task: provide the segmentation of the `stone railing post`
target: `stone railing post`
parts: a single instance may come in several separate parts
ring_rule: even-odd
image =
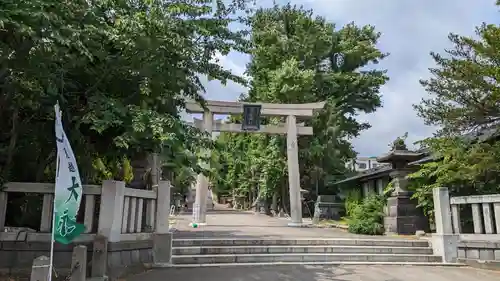
[[[169,181],[159,181],[159,184],[157,192],[157,213],[156,217],[157,219],[155,232],[160,234],[169,233],[169,221],[170,207],[171,189],[171,185]]]
[[[448,188],[444,187],[434,188],[433,191],[434,211],[436,228],[436,233],[432,237],[432,246],[434,254],[442,256],[443,262],[446,263],[452,263],[457,262],[458,252],[458,245],[459,235],[453,233],[452,218]]]
[[[155,231],[153,235],[153,262],[156,264],[171,264],[172,248],[172,234],[169,230],[170,199],[171,197],[171,185],[169,181],[160,181],[158,186],[157,195],[157,204],[156,227]]]
[[[120,241],[124,199],[125,183],[120,181],[107,180],[102,183],[102,190],[98,228],[98,234],[106,237],[109,242],[116,242]]]

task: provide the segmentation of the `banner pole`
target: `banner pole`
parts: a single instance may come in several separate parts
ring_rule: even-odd
[[[54,193],[52,211],[52,225],[51,230],[50,245],[49,264],[48,281],[52,281],[53,264],[54,246],[55,229],[56,221],[55,223],[56,213],[56,196],[55,198],[56,188],[55,184],[54,182]],[[59,154],[57,151],[56,156],[57,154],[56,161],[56,178],[55,183],[59,175],[59,167],[60,163]],[[55,107],[56,111],[59,111],[59,106],[58,101]]]
[[[55,231],[55,227],[56,223],[55,220],[56,216],[55,215],[56,211],[55,204],[55,196],[54,197],[53,203],[52,214],[52,222],[51,235],[50,239],[51,243],[50,251],[50,255],[49,260],[50,258],[49,264],[48,281],[52,281],[53,260],[54,250],[54,246],[55,240],[54,242]],[[59,167],[59,159],[57,156],[56,167],[56,176],[57,178]],[[54,189],[54,195],[55,195],[55,187]]]

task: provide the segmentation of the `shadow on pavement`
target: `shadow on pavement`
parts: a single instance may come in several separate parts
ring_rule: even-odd
[[[239,231],[231,231],[217,230],[213,231],[209,230],[203,230],[201,229],[197,231],[196,230],[190,231],[182,230],[178,230],[174,232],[174,239],[178,239],[201,238],[219,238],[238,239],[242,238],[249,239],[257,239],[255,240],[266,238],[285,238],[289,236],[277,234],[272,234],[268,235],[264,234],[253,235],[245,234]]]
[[[355,276],[355,269],[351,268],[345,268],[341,266],[304,266],[300,265],[288,266],[248,266],[226,267],[184,268],[170,268],[153,270],[128,278],[127,281],[162,281],[166,280],[171,281],[266,281],[342,281],[357,280]],[[390,280],[393,281],[401,281],[399,280]]]
[[[222,209],[223,210],[211,210],[207,211],[207,215],[226,214],[236,214],[247,215],[252,214],[250,215],[254,215],[256,214],[250,211],[246,211],[234,210],[230,209],[226,210]],[[179,215],[192,215],[193,210],[186,210],[188,211],[183,211],[179,212]]]
[[[207,213],[207,224],[196,228],[189,227],[193,215],[186,214],[182,214],[172,217],[170,225],[174,233],[174,238],[262,238],[353,238],[386,239],[389,237],[379,236],[372,236],[353,234],[347,232],[347,231],[335,228],[320,228],[312,227],[307,221],[303,227],[288,227],[289,219],[272,217],[264,215],[229,209],[216,209]],[[390,237],[398,239],[408,239],[401,237]]]

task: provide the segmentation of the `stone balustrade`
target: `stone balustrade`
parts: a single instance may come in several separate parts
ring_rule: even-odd
[[[480,264],[483,266],[500,268],[500,194],[488,195],[470,196],[450,197],[446,187],[433,189],[433,194],[435,210],[436,233],[433,237],[433,247],[437,254],[442,255],[445,262],[454,262],[458,261],[470,264]],[[462,209],[469,207],[472,209],[473,233],[464,233],[462,228],[465,220],[461,218]]]
[[[169,262],[170,251],[157,250],[160,248],[154,241],[168,245],[171,238],[169,231],[170,185],[169,181],[160,181],[157,187],[153,190],[141,190],[126,187],[124,182],[108,180],[101,185],[83,185],[83,198],[80,210],[83,214],[83,222],[85,226],[85,232],[76,238],[73,244],[63,245],[56,243],[54,254],[54,263],[56,268],[70,268],[72,249],[76,244],[85,245],[90,251],[97,247],[107,252],[107,258],[97,258],[93,255],[93,266],[107,269],[109,275],[118,275],[123,268],[132,267],[137,264],[152,263],[159,259],[159,262]],[[50,247],[55,184],[51,183],[31,183],[11,182],[5,184],[0,194],[0,270],[6,271],[17,270],[31,267],[34,258],[41,255],[48,255]],[[8,207],[9,195],[13,193],[23,193],[29,195],[39,194],[44,198],[41,200],[40,225],[39,229],[30,229],[6,226],[6,217],[9,213]],[[106,271],[102,269],[96,271],[101,274]],[[104,264],[98,265],[101,260]]]

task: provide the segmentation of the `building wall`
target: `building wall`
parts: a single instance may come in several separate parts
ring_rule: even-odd
[[[385,165],[382,163],[377,162],[376,157],[357,157],[357,158],[350,161],[346,163],[346,167],[350,168],[355,171],[358,172],[365,171],[370,169],[375,168],[381,165]]]
[[[367,197],[372,194],[375,194],[382,195],[389,182],[390,182],[390,178],[387,176],[381,176],[383,177],[371,179],[362,183],[362,193],[363,197]]]

